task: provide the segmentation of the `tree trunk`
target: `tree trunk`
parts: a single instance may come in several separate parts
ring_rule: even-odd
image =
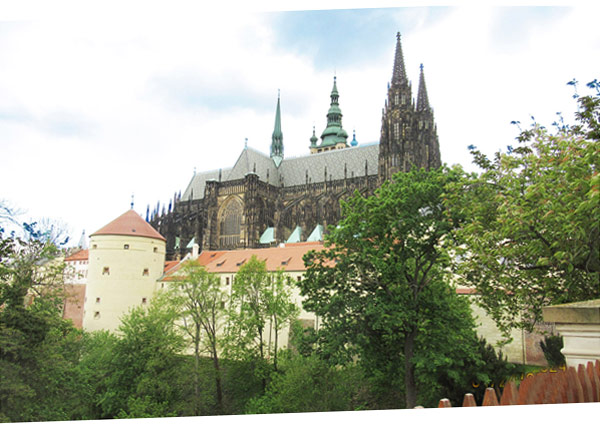
[[[199,378],[199,359],[200,355],[199,350],[199,329],[197,326],[196,331],[196,337],[194,341],[194,415],[200,415],[199,405],[200,401]]]
[[[417,330],[413,327],[406,336],[404,345],[405,367],[405,394],[406,408],[412,409],[416,406],[417,398],[417,391],[415,377],[415,368],[413,362],[415,341]]]
[[[259,336],[259,341],[260,363],[260,367],[264,367],[265,357],[264,359],[263,338],[263,333],[262,328],[258,328]],[[264,394],[266,390],[266,378],[263,374],[262,379],[262,393]]]
[[[277,371],[277,364],[278,344],[278,322],[276,314],[274,317],[275,329],[274,351],[274,359],[273,363],[274,365],[274,370]]]
[[[213,363],[215,371],[216,394],[217,402],[217,409],[218,414],[224,414],[223,406],[223,402],[222,385],[220,367],[218,358],[217,353],[216,346],[213,346]]]

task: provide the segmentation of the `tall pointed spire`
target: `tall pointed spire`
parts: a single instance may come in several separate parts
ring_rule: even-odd
[[[278,98],[277,102],[275,122],[274,129],[272,136],[271,152],[270,156],[273,160],[278,168],[283,159],[283,136],[281,128],[280,96],[280,94],[278,91]]]
[[[425,81],[423,69],[423,63],[420,66],[420,78],[418,90],[417,101],[417,111],[427,111],[430,109],[429,104]]]
[[[407,79],[402,50],[401,44],[401,40],[400,32],[397,33],[397,39],[394,64],[392,79],[392,84],[406,83]]]

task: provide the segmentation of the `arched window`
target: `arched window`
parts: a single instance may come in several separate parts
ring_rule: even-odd
[[[232,198],[225,203],[220,212],[219,225],[219,244],[221,248],[234,247],[239,243],[241,230],[242,215],[243,211],[241,203],[238,199]]]

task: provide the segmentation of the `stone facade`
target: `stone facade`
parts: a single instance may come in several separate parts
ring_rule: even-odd
[[[233,168],[196,173],[183,194],[176,194],[166,210],[158,205],[151,215],[148,207],[146,220],[166,238],[167,259],[183,257],[195,242],[204,250],[256,248],[274,246],[283,242],[315,241],[321,239],[323,229],[340,221],[340,201],[357,191],[364,195],[370,195],[387,179],[397,172],[408,170],[412,167],[435,168],[441,165],[439,146],[433,114],[428,99],[422,65],[416,105],[412,97],[411,85],[406,76],[400,37],[398,33],[392,78],[383,112],[380,143],[358,146],[355,138],[348,144],[348,133],[343,129],[337,82],[335,77],[327,119],[327,125],[319,140],[313,131],[307,156],[285,159],[279,97],[277,103],[270,157],[245,146]]]

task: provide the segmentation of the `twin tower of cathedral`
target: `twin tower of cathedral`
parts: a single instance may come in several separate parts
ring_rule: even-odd
[[[166,211],[159,213],[158,206],[148,221],[167,239],[167,258],[174,258],[185,254],[193,244],[198,244],[202,250],[213,250],[267,247],[279,244],[321,240],[328,225],[336,224],[340,218],[340,201],[358,191],[364,195],[369,195],[396,172],[407,171],[414,167],[430,169],[441,166],[440,152],[433,111],[429,104],[422,65],[416,103],[413,99],[411,83],[407,78],[400,37],[398,33],[392,77],[383,110],[380,142],[358,146],[355,137],[348,143],[348,134],[343,128],[338,89],[335,77],[327,117],[327,126],[318,139],[313,128],[309,155],[285,159],[279,98],[277,103],[275,123],[269,156],[245,146],[233,167],[196,173],[182,195],[176,195]]]

